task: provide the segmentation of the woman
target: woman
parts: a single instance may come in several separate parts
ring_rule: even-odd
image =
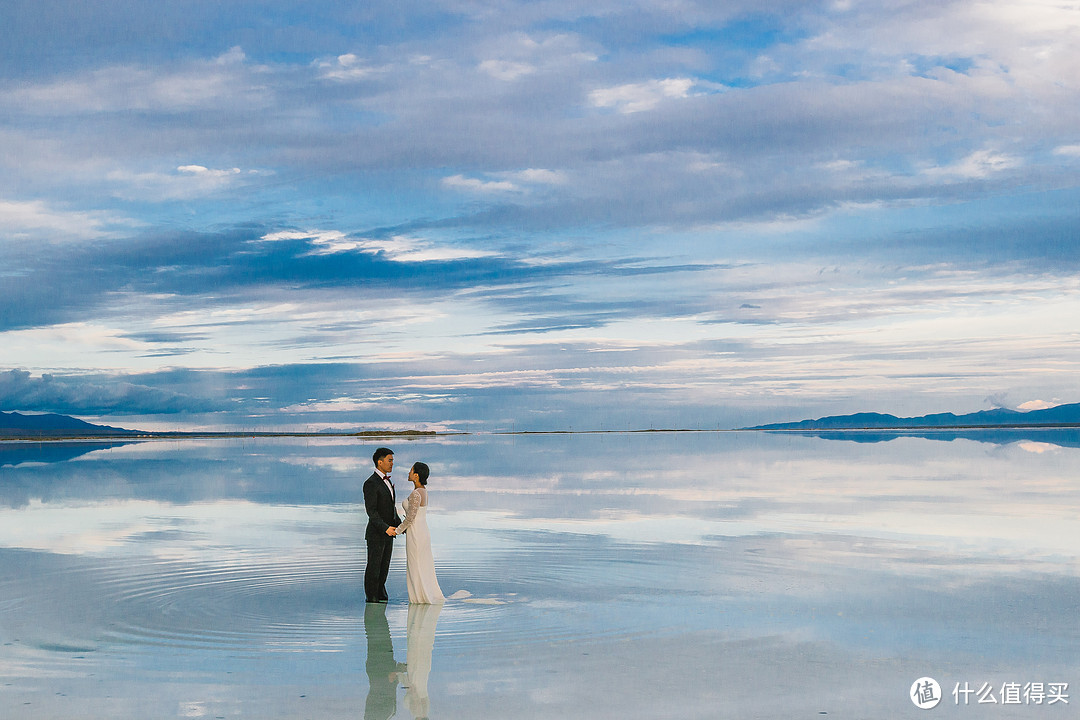
[[[414,490],[402,504],[404,519],[397,529],[398,534],[405,533],[406,539],[407,587],[410,603],[435,604],[443,603],[445,599],[436,577],[426,516],[428,501],[426,486],[429,474],[429,467],[424,462],[416,462],[410,470],[409,479],[414,484]]]

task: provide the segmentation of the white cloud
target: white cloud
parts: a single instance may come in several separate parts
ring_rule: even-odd
[[[102,113],[129,110],[172,112],[218,107],[242,102],[247,107],[262,106],[269,96],[263,82],[256,77],[266,69],[247,65],[242,51],[237,47],[218,57],[194,62],[172,69],[151,68],[124,65],[107,67],[36,85],[20,85],[6,91],[8,102],[22,113],[60,116],[85,113]]]
[[[479,68],[481,71],[497,79],[507,81],[513,81],[523,76],[535,73],[537,69],[532,65],[527,63],[501,60],[487,60],[480,63]]]
[[[183,173],[206,177],[225,177],[241,173],[240,168],[234,168],[226,170],[212,170],[203,166],[195,165],[186,165],[177,167],[177,171]]]
[[[819,166],[828,171],[840,173],[858,168],[860,164],[859,162],[850,160],[835,160],[829,162],[821,163]]]
[[[523,170],[502,172],[493,174],[496,179],[485,179],[470,177],[460,174],[447,177],[442,180],[442,185],[447,188],[471,193],[488,194],[527,193],[530,186],[559,186],[569,182],[566,172],[540,168],[529,168]]]
[[[582,38],[573,34],[557,34],[544,37],[531,35],[523,32],[514,32],[482,42],[478,52],[484,58],[476,65],[480,72],[506,82],[512,82],[526,76],[557,73],[564,76],[573,72],[583,64],[594,62],[598,59],[596,54],[582,47]]]
[[[426,262],[471,259],[494,256],[495,253],[472,248],[451,246],[442,246],[411,238],[397,236],[388,240],[365,240],[362,249],[366,252],[382,252],[390,259],[399,262]]]
[[[328,231],[316,231],[282,231],[266,234],[260,238],[264,241],[273,242],[275,241],[308,239],[314,243],[325,244],[335,243],[345,241],[346,235],[339,231],[334,230]]]
[[[448,188],[485,194],[496,193],[513,193],[520,192],[521,188],[514,183],[506,180],[490,181],[467,177],[459,174],[444,178],[441,183]]]
[[[951,176],[970,179],[982,179],[997,173],[1017,168],[1023,164],[1022,160],[1014,156],[987,150],[981,150],[974,152],[952,165],[926,169],[923,174],[930,176]]]
[[[430,403],[450,400],[452,396],[446,395],[409,393],[389,394],[374,394],[364,398],[342,397],[334,398],[324,401],[313,401],[291,405],[283,408],[281,412],[304,413],[353,412],[398,406],[405,403],[416,402]]]
[[[559,185],[567,183],[567,176],[565,172],[545,169],[532,168],[507,174],[507,176],[521,182],[528,183],[550,185]]]
[[[353,53],[341,54],[334,59],[318,61],[315,65],[319,72],[321,78],[342,81],[348,81],[362,79],[381,71],[381,68],[372,66]]]
[[[323,255],[357,251],[369,254],[380,254],[390,260],[397,262],[425,262],[470,259],[495,256],[495,253],[471,248],[446,245],[439,245],[420,239],[400,236],[384,239],[355,238],[335,230],[321,231],[282,231],[264,235],[261,239],[269,242],[285,240],[307,240],[313,245],[312,254]]]
[[[627,84],[593,90],[588,97],[594,107],[613,108],[622,113],[627,114],[645,111],[653,109],[664,100],[686,98],[695,82],[689,78],[667,78],[643,83]]]
[[[110,226],[131,226],[137,224],[130,220],[105,211],[73,211],[59,210],[40,200],[28,201],[10,201],[0,199],[0,230],[10,238],[40,237],[42,234],[59,239],[80,239],[100,237],[108,235]]]
[[[107,179],[123,186],[115,193],[118,197],[129,199],[170,200],[195,198],[208,195],[228,187],[245,178],[261,174],[258,170],[243,170],[239,168],[213,169],[198,165],[183,165],[177,167],[173,173],[153,172],[136,173],[124,170],[113,170],[106,175]]]
[[[1018,447],[1023,450],[1035,454],[1042,454],[1048,452],[1060,451],[1061,447],[1051,444],[1032,441],[1023,441],[1017,444]]]
[[[332,230],[319,230],[315,231],[282,231],[264,235],[261,239],[269,242],[287,240],[307,240],[313,245],[311,254],[322,255],[361,250],[370,251],[365,240],[352,238],[340,231]]]
[[[1042,410],[1055,407],[1060,403],[1048,402],[1041,400],[1033,400],[1021,404],[1017,406],[1017,409],[1024,411]]]
[[[1080,157],[1080,144],[1076,144],[1072,145],[1063,145],[1054,149],[1054,154],[1057,155],[1071,157]]]

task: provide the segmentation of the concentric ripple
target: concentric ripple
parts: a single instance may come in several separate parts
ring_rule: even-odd
[[[96,584],[113,608],[105,637],[107,641],[144,645],[200,648],[220,646],[266,650],[330,649],[340,644],[341,635],[357,632],[356,598],[362,569],[355,557],[343,556],[291,557],[286,560],[249,556],[211,565],[195,565],[174,561],[154,561],[104,568]]]

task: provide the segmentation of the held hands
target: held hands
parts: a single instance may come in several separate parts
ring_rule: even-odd
[[[391,537],[393,537],[397,535],[397,528],[395,527],[388,527],[386,531],[386,534]]]

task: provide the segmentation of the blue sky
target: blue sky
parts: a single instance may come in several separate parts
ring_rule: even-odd
[[[451,428],[464,430],[730,427],[870,409],[904,415],[1078,402],[1080,287],[1080,9],[1055,0],[963,2],[678,2],[372,2],[94,3],[9,0],[0,11],[0,409],[56,412],[147,429]]]

